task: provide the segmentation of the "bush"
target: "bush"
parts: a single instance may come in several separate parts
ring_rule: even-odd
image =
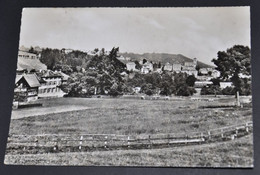
[[[193,87],[195,83],[196,79],[194,75],[189,75],[186,80],[186,84],[189,86],[192,86]]]
[[[222,92],[223,95],[235,95],[236,93],[234,88],[232,87],[227,87],[223,89]]]
[[[207,86],[204,86],[201,90],[201,95],[222,95],[222,92],[219,86],[217,85],[211,85]]]
[[[179,88],[177,90],[176,95],[181,96],[190,96],[194,94],[195,92],[196,94],[196,90],[192,87],[190,87],[185,84],[181,85],[183,86],[179,86]]]

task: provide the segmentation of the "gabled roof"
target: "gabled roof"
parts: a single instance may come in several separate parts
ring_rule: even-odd
[[[63,80],[68,80],[68,79],[70,76],[60,71],[61,72],[58,72],[62,77]]]
[[[40,83],[37,78],[35,74],[27,74],[23,75],[17,75],[16,78],[15,83],[16,83],[22,79],[23,78],[24,78],[26,82],[27,82],[30,87],[39,87],[40,85]]]

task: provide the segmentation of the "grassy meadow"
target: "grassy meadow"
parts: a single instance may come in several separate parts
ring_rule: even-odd
[[[50,99],[45,101],[45,107],[54,106],[66,108],[66,106],[75,105],[88,107],[87,109],[48,114],[28,117],[12,120],[10,127],[10,134],[24,134],[26,135],[45,134],[124,134],[128,135],[143,134],[178,133],[189,132],[206,131],[211,129],[223,127],[247,122],[252,120],[252,108],[242,108],[232,109],[228,108],[224,109],[209,109],[211,108],[198,109],[199,106],[211,104],[219,104],[219,102],[195,102],[187,99],[179,100],[145,100],[123,99],[98,99],[90,98],[86,99],[65,98],[61,99]]]
[[[11,120],[9,135],[26,135],[49,134],[63,134],[68,135],[73,134],[115,134],[130,135],[172,133],[187,133],[206,131],[227,126],[245,123],[252,120],[252,107],[234,108],[201,108],[202,106],[229,105],[235,103],[235,97],[228,98],[216,98],[212,101],[194,101],[188,98],[164,100],[144,100],[116,98],[67,98],[47,99],[41,100],[44,109],[48,110],[54,108],[65,109],[74,105],[74,111],[54,112],[49,111],[46,115],[37,114],[37,108],[33,109],[35,113],[22,118]],[[252,133],[251,135],[230,141],[200,145],[187,146],[175,148],[135,150],[124,150],[102,151],[70,153],[30,154],[17,155],[10,153],[6,155],[5,163],[10,164],[25,164],[54,165],[95,165],[136,166],[176,166],[225,167],[252,167],[253,163],[253,140]],[[24,110],[30,109],[19,109],[12,112],[17,115]]]

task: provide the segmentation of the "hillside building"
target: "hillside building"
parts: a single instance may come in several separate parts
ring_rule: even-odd
[[[168,71],[172,71],[173,70],[173,66],[169,63],[167,62],[164,66],[164,70]]]
[[[38,90],[41,85],[37,78],[38,77],[34,74],[25,74],[21,75],[16,75],[15,86],[14,92],[15,96],[14,100],[17,101],[23,102],[27,102],[34,101],[38,99]]]
[[[150,72],[151,71],[153,71],[153,64],[152,63],[147,61],[147,62],[143,64],[141,69],[141,73],[146,74]]]
[[[35,54],[30,53],[22,51],[19,51],[18,53],[17,68],[17,72],[19,73],[28,72],[33,71],[31,70],[38,71],[47,70],[47,66],[40,61],[38,56]]]
[[[176,72],[177,73],[181,72],[182,66],[181,64],[173,64],[172,67],[173,72]]]
[[[54,72],[49,70],[45,71],[44,71],[37,74],[39,78],[38,78],[40,83],[39,92],[38,90],[38,95],[40,98],[53,97],[62,97],[66,94],[60,89],[60,84],[61,86],[63,82],[64,83],[62,78],[64,77],[58,72]]]
[[[128,71],[135,71],[136,69],[135,68],[136,64],[133,62],[127,62],[126,65]]]

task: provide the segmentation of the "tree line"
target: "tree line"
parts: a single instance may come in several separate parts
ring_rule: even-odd
[[[133,88],[137,87],[141,88],[140,92],[149,95],[157,94],[162,95],[176,95],[187,96],[195,94],[194,83],[197,79],[192,75],[190,76],[184,73],[177,73],[165,71],[160,74],[156,72],[151,72],[147,74],[143,74],[136,72],[128,72],[125,65],[117,59],[119,50],[119,48],[112,48],[109,54],[105,54],[105,49],[98,50],[98,49],[93,50],[98,54],[90,55],[81,51],[73,51],[67,54],[62,50],[47,48],[42,50],[40,60],[51,70],[60,70],[65,73],[71,75],[67,85],[61,88],[68,93],[68,96],[90,96],[94,94],[107,95],[115,96],[125,94],[133,94],[134,92]],[[216,66],[216,70],[220,71],[220,76],[216,79],[212,79],[213,83],[212,85],[203,87],[201,93],[202,95],[211,94],[235,95],[237,91],[243,95],[247,95],[251,94],[251,66],[250,62],[251,56],[249,47],[240,45],[236,45],[224,51],[219,51],[217,54],[217,59],[213,59],[212,61]],[[231,81],[234,86],[220,89],[219,81]],[[137,69],[140,69],[140,65],[136,63]],[[241,75],[250,76],[248,77],[241,77]]]

